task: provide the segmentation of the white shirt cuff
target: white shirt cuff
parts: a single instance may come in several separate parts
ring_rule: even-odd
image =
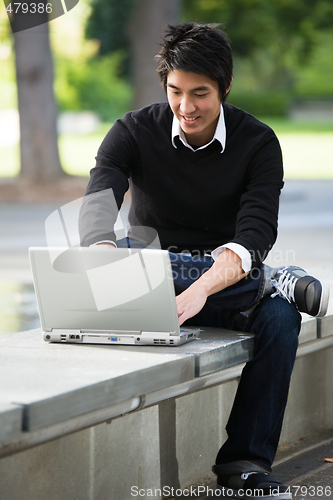
[[[231,242],[220,246],[212,251],[211,255],[214,260],[215,261],[220,254],[227,249],[231,250],[239,256],[242,262],[242,268],[245,273],[250,272],[252,265],[252,261],[250,252],[246,248],[241,245],[236,243]]]
[[[89,246],[93,246],[98,245],[102,243],[107,243],[111,244],[115,247],[117,248],[117,244],[113,241],[109,240],[101,240],[103,241],[99,241]]]

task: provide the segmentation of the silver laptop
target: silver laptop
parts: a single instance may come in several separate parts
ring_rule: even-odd
[[[177,346],[194,339],[199,335],[200,329],[179,327],[170,259],[167,251],[154,249],[110,249],[99,245],[87,248],[31,247],[29,253],[44,340],[48,342],[60,342],[123,345],[156,345]]]

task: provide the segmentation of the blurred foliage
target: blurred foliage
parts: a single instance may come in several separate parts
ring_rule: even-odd
[[[276,56],[282,56],[291,51],[295,51],[298,60],[304,63],[316,42],[319,30],[325,29],[330,30],[333,25],[333,4],[331,0],[235,0],[231,2],[227,0],[183,0],[183,16],[185,20],[195,20],[199,22],[222,22],[231,39],[234,52],[239,56],[248,57],[252,55],[255,50],[265,48]]]
[[[333,0],[210,0],[182,0],[182,21],[190,21],[220,23],[231,39],[234,55],[234,80],[228,101],[256,115],[284,116],[293,98],[333,98]],[[132,92],[128,77],[129,53],[128,28],[136,0],[80,0],[77,6],[66,15],[49,23],[55,66],[55,90],[60,110],[94,110],[105,120],[112,121],[123,114],[130,106]],[[4,8],[0,13],[0,56],[1,72],[0,87],[1,99],[0,108],[17,107],[12,35]]]
[[[128,47],[128,42],[126,28],[131,16],[133,5],[135,0],[91,0],[91,12],[85,29],[86,39],[96,38],[100,40],[100,54],[106,54],[110,52],[121,50]]]
[[[87,58],[82,57],[73,64],[73,60],[63,58],[59,59],[56,64],[57,70],[57,77],[55,81],[55,90],[59,106],[61,110],[92,110],[97,113],[103,121],[113,121],[124,113],[129,108],[132,94],[131,87],[127,81],[119,76],[119,71],[123,58],[122,52],[118,52],[102,57],[97,57]]]
[[[266,116],[275,117],[286,116],[287,114],[290,102],[290,95],[285,92],[244,92],[234,93],[231,90],[228,102],[256,116]]]
[[[130,84],[122,75],[122,68],[127,51],[119,49],[105,53],[101,53],[101,42],[95,38],[86,39],[85,34],[87,23],[94,11],[91,6],[92,0],[80,0],[79,4],[71,13],[61,18],[62,26],[61,32],[57,30],[52,31],[51,35],[55,66],[55,92],[60,111],[79,111],[91,110],[98,114],[103,121],[112,121],[121,116],[129,109],[132,96],[132,90]]]
[[[183,21],[219,23],[231,40],[234,56],[234,81],[228,101],[256,115],[285,116],[292,99],[296,97],[333,96],[333,2],[329,0],[236,0],[231,2],[224,0],[183,0]]]
[[[295,74],[295,78],[294,87],[296,95],[302,97],[318,97],[333,96],[333,28],[330,32],[318,33],[318,43],[307,62]]]
[[[129,109],[132,96],[132,88],[126,79],[121,76],[124,62],[127,56],[123,49],[104,56],[98,54],[100,43],[96,40],[85,40],[84,33],[87,19],[91,11],[90,0],[80,0],[79,4],[70,13],[55,20],[50,23],[50,34],[55,73],[54,86],[59,111],[68,111],[91,110],[99,114],[102,120],[112,121],[121,116]],[[17,108],[17,101],[16,80],[13,45],[13,37],[6,13],[4,8],[0,16],[0,63],[1,67],[0,90],[0,109]]]
[[[130,52],[127,28],[130,21],[134,5],[137,0],[92,0],[91,5],[91,14],[88,19],[85,30],[85,35],[87,39],[98,39],[100,43],[99,54],[103,55],[121,50],[126,56],[123,60],[122,73],[129,75],[129,70]]]

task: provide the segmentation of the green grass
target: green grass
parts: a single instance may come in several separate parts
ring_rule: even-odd
[[[281,133],[293,133],[297,134],[306,133],[320,133],[329,132],[333,133],[333,122],[327,121],[323,122],[319,122],[295,121],[284,118],[258,117],[261,121],[267,124],[275,131],[277,135]]]
[[[0,148],[0,177],[4,177],[6,178],[10,177],[14,177],[19,174],[20,168],[20,158],[19,145],[4,148]]]
[[[99,147],[103,139],[112,125],[111,123],[103,123],[95,132],[88,135],[67,134],[59,136],[59,152],[63,168],[65,172],[71,175],[88,176],[91,169],[95,164],[95,157]]]
[[[333,179],[333,132],[329,133],[312,133],[299,134],[295,133],[277,133],[281,146],[283,155],[285,176],[286,179]]]
[[[284,119],[260,118],[266,123],[273,128],[279,138],[283,152],[285,173],[286,179],[333,179],[333,123],[295,122]],[[94,134],[84,135],[67,134],[59,137],[59,149],[61,161],[64,170],[70,175],[88,176],[90,170],[95,164],[95,158],[99,146],[110,127],[111,123],[103,123]],[[0,177],[15,177],[19,172],[19,145],[6,148],[0,148]]]
[[[287,179],[333,179],[333,122],[303,122],[293,121],[281,118],[264,118],[260,119],[269,125],[275,132],[279,139],[283,153],[285,177]]]

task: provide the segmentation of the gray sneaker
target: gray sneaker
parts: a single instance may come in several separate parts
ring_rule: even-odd
[[[278,270],[272,280],[272,285],[276,290],[270,297],[279,296],[291,302],[295,303],[300,312],[304,312],[312,316],[319,317],[325,316],[328,306],[330,291],[328,284],[313,277],[307,274],[305,270],[296,266],[287,266]]]

